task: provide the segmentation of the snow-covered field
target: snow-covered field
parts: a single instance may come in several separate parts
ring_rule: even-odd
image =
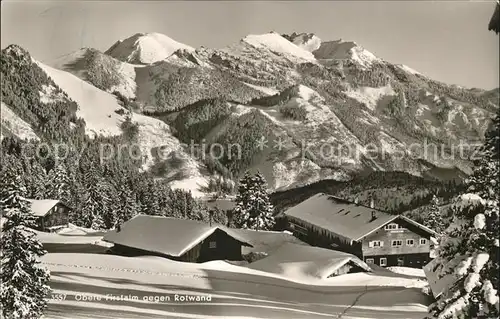
[[[51,285],[53,292],[46,314],[48,318],[197,318],[363,318],[422,318],[426,312],[425,297],[418,288],[408,288],[397,283],[390,286],[380,286],[379,279],[384,280],[382,276],[363,274],[354,274],[335,278],[326,285],[296,283],[278,276],[218,261],[201,264],[175,262],[157,257],[126,257],[92,254],[49,254],[43,257],[43,263],[51,270]],[[181,301],[178,296],[188,296],[199,300]],[[388,277],[387,283],[395,283],[394,278]]]
[[[159,257],[128,257],[67,250],[66,253],[50,252],[42,258],[42,264],[51,271],[51,283],[52,293],[46,313],[46,318],[249,318],[398,318],[424,318],[428,301],[420,288],[427,284],[424,280],[406,275],[399,275],[389,270],[349,274],[326,279],[307,277],[294,277],[293,272],[286,270],[280,275],[246,267],[233,265],[223,261],[213,261],[199,264],[178,262]],[[102,235],[79,227],[71,226],[56,233],[36,233],[44,245],[49,242],[79,248],[74,243],[92,243]],[[193,298],[188,301],[181,298]]]

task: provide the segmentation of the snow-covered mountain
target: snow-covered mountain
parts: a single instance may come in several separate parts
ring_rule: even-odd
[[[321,46],[321,39],[314,34],[312,33],[302,33],[298,34],[294,32],[290,35],[282,35],[288,40],[301,48],[302,48],[310,52],[314,52],[315,51]]]
[[[116,43],[104,53],[87,47],[46,64],[35,62],[54,82],[59,89],[47,84],[39,89],[40,100],[47,101],[69,98],[78,105],[77,115],[85,120],[85,129],[88,134],[121,135],[120,127],[128,111],[132,111],[132,120],[138,124],[140,150],[151,155],[151,150],[164,146],[167,151],[185,155],[181,175],[175,170],[165,176],[175,185],[198,192],[211,176],[220,174],[234,179],[247,169],[263,171],[272,189],[281,190],[325,179],[345,180],[363,171],[405,171],[420,177],[435,167],[468,172],[471,164],[467,159],[442,156],[431,158],[421,149],[412,147],[425,141],[446,146],[444,153],[450,155],[453,151],[451,146],[463,141],[474,142],[481,140],[489,119],[498,107],[498,90],[487,91],[457,87],[432,80],[407,66],[389,63],[352,41],[323,41],[313,34],[305,33],[286,35],[271,32],[266,34],[246,36],[239,41],[221,49],[200,48],[195,49],[157,33],[139,33]],[[33,138],[38,124],[16,118],[16,107],[2,104],[2,128],[7,132],[23,138]],[[191,143],[206,143],[206,147],[220,144],[226,153],[208,162],[187,149]],[[228,157],[228,145],[241,146],[241,157]],[[144,170],[158,164],[155,157],[144,158]],[[9,55],[23,55],[12,48],[1,53]],[[256,145],[262,139],[269,143],[261,150]]]
[[[108,49],[105,53],[121,61],[136,64],[148,64],[160,61],[166,58],[179,49],[194,50],[193,48],[185,44],[176,41],[165,35],[158,33],[138,33],[126,39],[117,41],[113,46]]]

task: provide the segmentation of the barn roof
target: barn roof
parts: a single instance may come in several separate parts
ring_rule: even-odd
[[[498,34],[500,31],[500,2],[497,0],[497,4],[496,5],[495,10],[491,18],[489,23],[488,28],[489,31],[493,31]]]
[[[253,252],[262,252],[269,253],[275,250],[285,243],[296,243],[294,244],[309,246],[309,244],[303,242],[292,234],[288,232],[272,231],[259,230],[245,229],[236,229],[232,228],[228,230],[240,237],[238,238],[242,238],[253,246],[252,248],[245,248],[244,251]]]
[[[218,229],[224,232],[229,236],[240,242],[244,246],[252,246],[228,228],[217,226],[213,226],[200,222],[189,220],[158,216],[138,215],[123,224],[120,231],[113,230],[109,232],[103,237],[103,241],[153,252],[176,257],[182,256],[183,254],[209,236]]]
[[[38,200],[28,199],[28,200],[31,204],[31,210],[35,216],[40,217],[46,216],[48,212],[56,205],[62,202],[58,201],[60,200],[48,199]]]
[[[308,246],[289,243],[285,243],[268,256],[248,265],[248,268],[286,275],[299,275],[324,279],[330,276],[347,263],[353,263],[365,271],[369,272],[373,271],[366,263],[354,255],[348,253],[317,247]]]
[[[399,215],[392,215],[376,209],[361,205],[330,195],[319,193],[284,212],[285,215],[308,223],[331,232],[350,241],[357,241],[368,235],[383,226],[397,219],[402,219],[416,226],[433,235],[436,233],[428,228],[406,217]],[[372,218],[373,211],[375,218]]]

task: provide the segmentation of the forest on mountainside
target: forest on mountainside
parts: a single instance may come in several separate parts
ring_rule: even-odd
[[[85,134],[85,122],[76,116],[77,104],[64,94],[58,87],[31,59],[30,54],[17,46],[11,46],[1,51],[0,57],[2,66],[2,99],[20,117],[31,124],[41,141],[23,141],[14,136],[7,136],[2,141],[0,165],[0,173],[2,177],[18,175],[26,189],[25,197],[34,199],[53,198],[61,200],[73,209],[69,221],[79,226],[106,229],[112,228],[138,213],[208,221],[210,217],[208,211],[204,205],[193,198],[190,193],[182,190],[172,190],[165,180],[157,179],[151,174],[141,170],[141,156],[127,150],[126,146],[133,142],[134,134],[126,134],[114,137],[96,136],[93,140]],[[41,101],[39,92],[43,92],[45,87],[54,87],[53,92],[62,94],[57,102],[49,102]],[[113,152],[112,156],[103,160],[101,145],[115,150],[126,147],[124,152]],[[214,220],[225,223],[225,213],[213,215]],[[133,133],[133,126],[123,125],[126,132]]]

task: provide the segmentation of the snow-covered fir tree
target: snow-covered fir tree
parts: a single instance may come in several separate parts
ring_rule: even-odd
[[[110,192],[108,183],[101,177],[89,172],[85,177],[87,187],[85,200],[78,219],[79,226],[87,227],[98,230],[109,229],[114,225],[114,216],[112,216],[115,212],[114,207],[111,203],[109,197]]]
[[[129,187],[125,176],[122,179],[122,188],[120,191],[118,196],[119,200],[119,207],[117,210],[116,214],[115,227],[119,227],[125,222],[135,216],[139,211],[139,209],[135,195]]]
[[[36,220],[29,208],[29,203],[24,197],[26,190],[22,185],[20,177],[8,172],[2,175],[2,187],[0,197],[1,208],[6,218],[2,231],[1,244],[2,249],[1,262],[1,276],[2,284],[0,290],[3,318],[15,319],[40,318],[42,315],[47,303],[45,298],[51,290],[48,285],[49,279],[49,271],[40,266],[39,258],[46,253],[37,238],[35,233],[31,228],[36,225]]]
[[[253,176],[247,171],[242,179],[240,180],[238,188],[238,193],[235,199],[236,205],[234,209],[233,220],[236,227],[241,228],[261,230],[271,230],[275,223],[273,215],[273,207],[270,202],[267,188],[267,184],[262,174],[258,172]]]
[[[47,190],[46,197],[54,199],[60,200],[67,203],[71,196],[71,186],[72,182],[69,177],[66,167],[63,163],[59,163],[49,172],[48,177],[48,181],[46,187]]]
[[[425,225],[435,231],[439,234],[443,231],[443,220],[439,207],[439,201],[436,195],[433,195],[433,197],[431,201],[431,204],[428,215],[425,221]]]
[[[498,289],[499,263],[499,197],[500,191],[497,180],[499,175],[499,115],[496,116],[493,127],[486,135],[486,141],[481,153],[481,157],[476,163],[476,168],[468,181],[469,193],[461,195],[455,202],[453,209],[454,218],[449,228],[445,231],[440,243],[436,260],[437,265],[435,269],[439,278],[446,275],[454,277],[454,281],[444,291],[437,301],[428,308],[433,318],[498,318],[500,314]]]

